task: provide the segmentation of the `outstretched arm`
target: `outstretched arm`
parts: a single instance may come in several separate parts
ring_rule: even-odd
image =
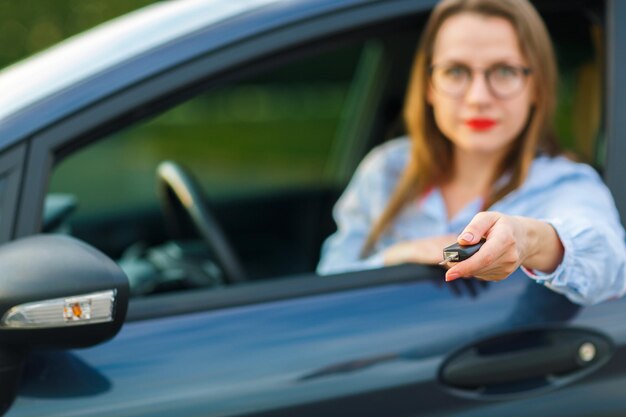
[[[448,279],[465,276],[474,276],[489,280],[502,280],[518,267],[531,278],[581,304],[594,304],[605,300],[622,296],[626,291],[626,246],[624,229],[610,192],[596,172],[590,167],[561,159],[549,160],[545,160],[535,168],[542,170],[541,181],[531,178],[522,193],[525,203],[514,207],[509,215],[494,212],[477,214],[458,237],[460,244],[475,243],[482,237],[486,237],[486,242],[472,258],[454,265],[447,273]],[[465,232],[472,233],[471,240],[463,238]]]

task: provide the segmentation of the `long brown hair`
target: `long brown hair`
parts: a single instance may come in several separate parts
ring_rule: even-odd
[[[430,187],[443,184],[453,176],[452,168],[453,147],[436,125],[432,108],[426,101],[429,78],[429,67],[431,63],[435,38],[443,22],[450,17],[462,13],[476,13],[484,16],[504,18],[511,23],[516,32],[522,52],[533,71],[534,105],[527,124],[501,162],[491,182],[492,188],[484,203],[484,209],[489,207],[522,184],[538,149],[550,154],[558,153],[558,146],[553,134],[551,122],[556,104],[557,70],[552,44],[544,22],[532,5],[525,0],[443,0],[434,9],[423,32],[413,66],[404,108],[404,119],[411,141],[411,152],[408,163],[385,209],[372,228],[362,250],[362,256],[369,254],[377,241],[406,204],[422,194]],[[511,174],[502,186],[495,187],[496,181],[507,172]]]

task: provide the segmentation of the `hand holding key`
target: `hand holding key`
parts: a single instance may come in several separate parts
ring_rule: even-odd
[[[497,281],[504,279],[516,270],[520,265],[545,272],[552,272],[561,262],[563,255],[563,247],[555,230],[548,223],[525,217],[503,215],[497,212],[482,212],[477,214],[466,227],[457,240],[458,244],[464,246],[480,244],[482,237],[486,239],[478,248],[475,253],[466,259],[454,264],[446,273],[446,281],[451,281],[463,277],[476,277],[484,280]]]
[[[469,245],[462,245],[457,242],[443,249],[443,260],[437,265],[444,265],[450,262],[460,262],[470,258],[473,255],[482,247],[486,240],[483,237],[478,243]]]

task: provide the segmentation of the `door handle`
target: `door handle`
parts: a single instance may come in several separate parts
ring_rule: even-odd
[[[572,381],[605,363],[612,353],[612,344],[606,337],[590,330],[569,328],[527,330],[493,337],[462,349],[445,361],[440,371],[440,380],[447,386],[468,393],[485,396],[533,391],[539,388],[557,387],[567,382]]]

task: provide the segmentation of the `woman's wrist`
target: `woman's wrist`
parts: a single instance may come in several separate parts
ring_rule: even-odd
[[[564,249],[561,241],[555,229],[548,223],[535,219],[519,217],[522,219],[523,229],[525,231],[526,251],[522,265],[527,269],[550,273],[556,269],[563,259]]]

